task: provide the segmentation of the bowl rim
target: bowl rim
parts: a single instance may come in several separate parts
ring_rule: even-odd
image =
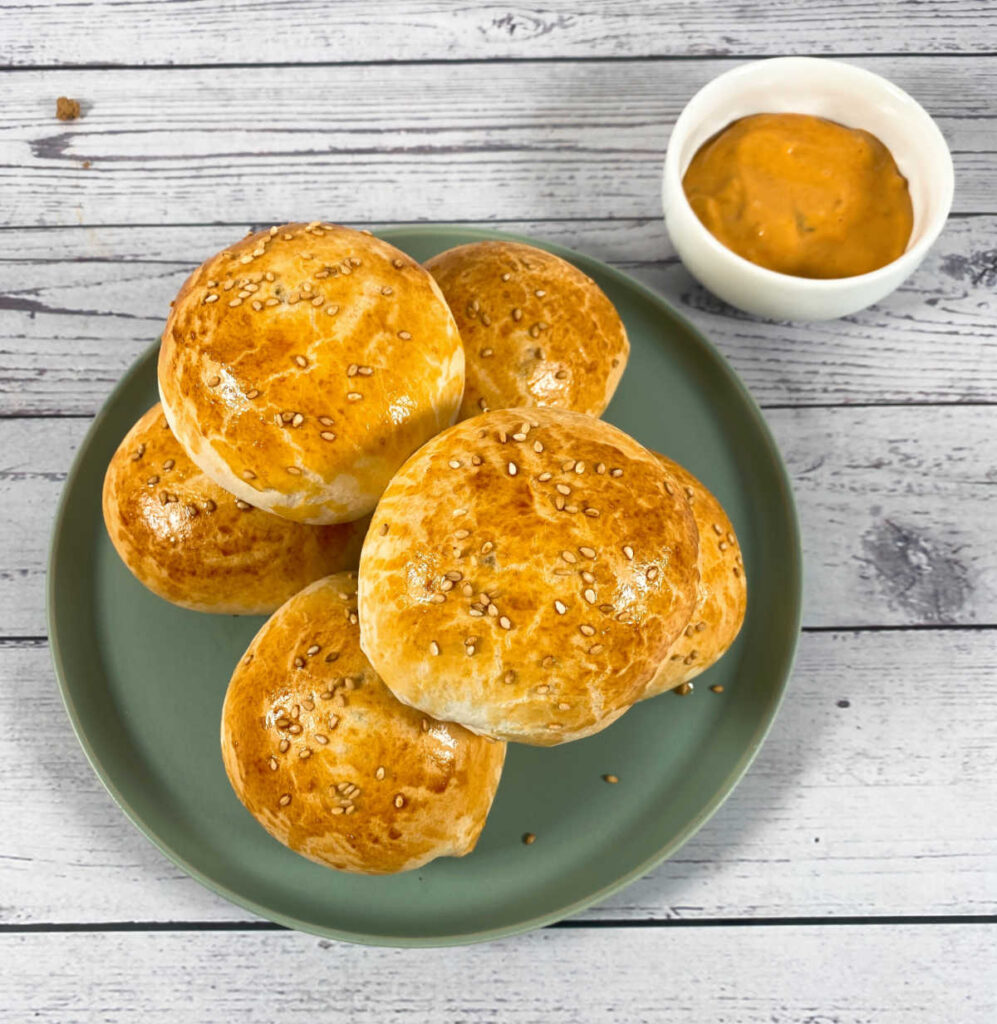
[[[665,298],[631,276],[593,256],[551,241],[461,223],[435,222],[431,224],[391,224],[377,229],[378,235],[393,243],[401,236],[437,237],[441,232],[458,234],[470,241],[514,241],[534,245],[570,261],[596,266],[607,278],[635,292],[691,333],[729,386],[741,397],[745,412],[764,441],[778,482],[779,500],[785,511],[791,560],[781,568],[785,586],[793,595],[791,619],[776,675],[779,680],[750,739],[726,776],[695,815],[672,837],[630,869],[599,888],[555,908],[513,923],[442,935],[400,935],[387,932],[365,932],[319,924],[273,908],[235,888],[214,874],[195,865],[150,823],[121,788],[89,736],[67,670],[68,651],[60,615],[59,582],[66,559],[64,522],[73,514],[73,501],[92,449],[116,401],[155,357],[158,339],[143,351],[115,384],[83,436],[60,494],[49,542],[46,582],[46,615],[50,652],[60,694],[75,735],[92,769],[112,799],[134,826],[169,860],[206,889],[276,925],[325,938],[365,945],[405,948],[455,947],[493,941],[552,925],[605,900],[666,860],[695,835],[729,798],[758,755],[775,722],[792,677],[802,625],[804,568],[799,517],[786,463],[756,400],[713,342]],[[260,927],[258,922],[238,921],[236,928]]]
[[[668,143],[662,177],[662,196],[666,222],[669,218],[669,208],[674,197],[686,219],[694,222],[693,230],[715,258],[725,261],[732,270],[759,282],[824,296],[832,296],[867,286],[874,286],[900,273],[901,281],[914,270],[940,235],[950,213],[954,195],[954,168],[948,144],[934,119],[911,95],[884,77],[858,65],[825,57],[794,56],[769,58],[743,63],[718,75],[705,84],[687,101],[674,125]],[[924,141],[938,153],[944,165],[940,202],[934,215],[926,224],[920,239],[893,260],[881,267],[863,274],[834,278],[808,278],[775,271],[752,262],[726,246],[709,231],[693,210],[682,186],[677,145],[700,123],[693,118],[691,109],[698,100],[716,90],[730,86],[774,66],[789,72],[817,66],[831,68],[843,78],[863,81],[868,87],[891,95],[910,107],[915,115],[923,118],[927,136]]]

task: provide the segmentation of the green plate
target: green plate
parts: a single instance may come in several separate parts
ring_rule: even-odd
[[[644,443],[681,461],[718,495],[738,530],[749,583],[749,611],[740,638],[722,661],[697,680],[693,695],[667,694],[638,706],[596,737],[550,749],[510,745],[502,784],[476,851],[462,859],[441,859],[419,871],[378,879],[335,873],[297,856],[269,837],[243,808],[228,785],[219,752],[219,713],[231,670],[263,620],[198,614],[171,606],[144,589],[121,564],[103,529],[100,498],[104,468],[128,428],[157,399],[154,349],[127,373],[92,424],[66,483],[56,522],[48,578],[49,627],[56,670],[73,727],[96,772],[127,816],[172,860],[200,882],[243,907],[285,925],[330,937],[367,943],[406,946],[458,944],[495,938],[548,924],[604,899],[678,849],[715,811],[748,767],[772,722],[790,671],[800,620],[801,562],[797,520],[785,469],[762,416],[743,385],[709,342],[657,295],[593,258],[528,239],[570,260],[596,280],[619,308],[633,345],[629,366],[606,417]],[[385,230],[381,235],[420,260],[459,243],[509,236],[455,226]],[[520,842],[527,830],[538,836],[531,847]],[[603,773],[619,775],[619,785],[606,785]],[[709,691],[713,683],[725,685],[722,696]]]

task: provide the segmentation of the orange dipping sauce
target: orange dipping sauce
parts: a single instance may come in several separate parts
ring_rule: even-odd
[[[699,219],[717,239],[740,256],[773,271],[805,278],[841,278],[867,273],[890,263],[905,251],[914,223],[908,184],[887,148],[873,134],[813,116],[796,114],[759,114],[736,120],[706,142],[696,153],[683,178],[683,190]]]

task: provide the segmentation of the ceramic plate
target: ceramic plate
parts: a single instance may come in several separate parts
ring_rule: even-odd
[[[69,475],[56,521],[48,581],[50,632],[56,670],[74,728],[96,772],[128,817],[172,860],[204,885],[257,914],[298,929],[357,942],[406,946],[468,943],[524,931],[558,920],[605,898],[678,849],[713,813],[745,772],[773,720],[792,662],[800,619],[801,559],[796,517],[785,469],[760,412],[732,370],[706,339],[659,297],[621,273],[585,256],[534,240],[522,238],[573,261],[603,287],[626,322],[632,346],[630,364],[606,417],[644,443],[686,464],[722,500],[738,532],[749,582],[749,612],[740,638],[722,661],[698,679],[689,696],[667,694],[639,705],[598,736],[550,749],[510,745],[501,787],[476,850],[464,859],[440,859],[420,871],[373,879],[337,873],[300,858],[270,838],[241,806],[227,783],[219,751],[219,714],[230,673],[263,619],[196,614],[171,606],[144,589],[124,568],[106,536],[101,517],[101,484],[109,458],[133,422],[157,400],[155,350],[148,351],[120,382],[95,420]],[[508,235],[435,225],[384,231],[381,235],[420,260],[459,243]],[[601,781],[605,772],[619,776],[617,786]],[[533,846],[521,843],[525,831],[537,834]]]

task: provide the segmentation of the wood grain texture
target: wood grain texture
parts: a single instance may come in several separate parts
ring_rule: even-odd
[[[679,111],[698,88],[737,61],[577,62],[486,64],[417,65],[27,72],[4,77],[4,118],[0,130],[0,225],[35,225],[237,222],[244,220],[448,220],[657,217],[661,211],[660,180],[666,140]],[[992,97],[997,89],[997,56],[974,59],[970,75],[960,58],[888,57],[857,61],[909,90],[935,116],[953,151],[957,178],[956,212],[997,212],[997,195],[992,186],[997,136]],[[72,124],[55,120],[54,100],[60,93],[81,99],[84,116]]]
[[[997,623],[997,548],[990,542],[997,508],[997,453],[992,442],[997,421],[997,406],[917,407],[772,409],[768,418],[792,476],[804,537],[805,590],[804,623],[816,627]],[[0,419],[0,448],[5,454],[0,470],[0,636],[36,636],[45,634],[43,584],[49,537],[38,510],[54,511],[71,459],[89,424],[83,419]]]
[[[972,630],[804,634],[784,706],[757,761],[725,805],[691,842],[649,875],[581,916],[586,920],[615,920],[995,914],[997,903],[997,633]],[[0,863],[0,925],[137,921],[246,920],[253,917],[203,889],[171,864],[124,818],[88,767],[60,704],[45,643],[0,643],[0,778],[0,818],[6,823]],[[702,687],[684,700],[723,700]]]
[[[0,8],[0,62],[15,66],[65,63],[134,64],[374,61],[576,57],[611,57],[797,53],[954,52],[970,53],[989,50],[997,23],[992,6],[978,0],[928,0],[912,6],[899,1],[847,0],[836,5],[833,18],[820,0],[788,0],[721,7],[708,0],[547,0],[543,3],[460,5],[437,0],[381,0],[375,5],[355,0],[319,3],[314,0],[288,0],[278,5],[260,5],[249,0],[226,0],[210,4],[171,4],[163,0],[143,0],[123,6],[108,0],[80,5],[58,0],[6,0]]]
[[[484,1020],[515,1024],[686,1024],[690,1021],[721,1021],[725,1024],[919,1024],[945,1020],[968,1024],[990,1024],[997,1012],[997,987],[987,967],[997,955],[997,932],[982,925],[906,926],[894,928],[820,927],[544,931],[487,945],[453,950],[398,950],[351,947],[294,933],[210,934],[3,935],[0,939],[0,958],[20,983],[5,994],[10,1020],[76,1024],[81,1022],[175,1024],[181,1004],[184,1018],[210,1024],[221,1022],[312,1024],[317,1020],[450,1024]]]
[[[997,401],[997,297],[996,216],[953,219],[919,271],[898,291],[873,308],[835,322],[772,325],[726,306],[695,283],[677,260],[660,218],[595,221],[517,221],[500,224],[498,228],[578,248],[624,270],[665,296],[717,344],[763,405],[853,402],[930,402]],[[0,252],[0,415],[94,414],[115,381],[160,331],[170,302],[189,271],[204,258],[244,234],[245,226],[222,225],[197,227],[63,228],[2,231]]]

